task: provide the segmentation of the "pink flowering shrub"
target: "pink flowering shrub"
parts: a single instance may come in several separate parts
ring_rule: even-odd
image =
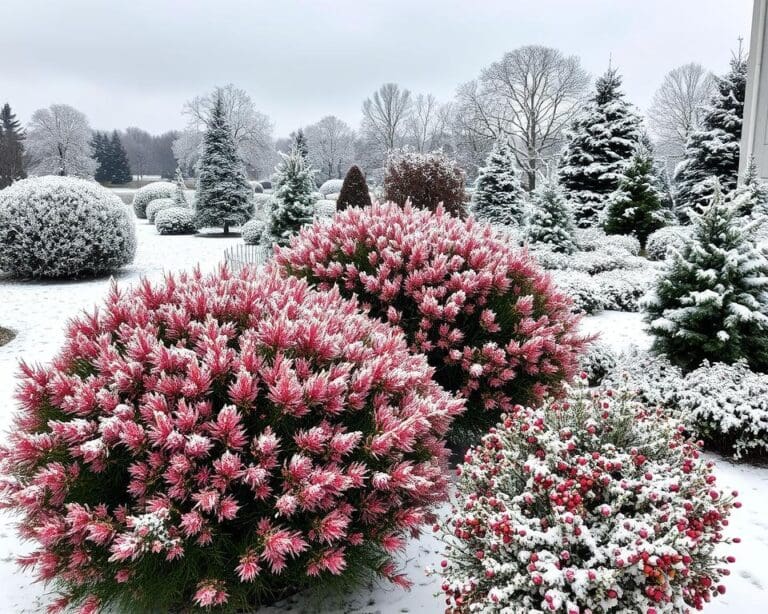
[[[511,412],[516,404],[536,404],[548,393],[557,393],[563,381],[574,375],[585,340],[576,333],[578,318],[571,313],[571,302],[525,252],[512,249],[496,238],[490,226],[453,217],[440,208],[435,212],[386,202],[363,209],[353,208],[341,211],[329,222],[305,227],[287,248],[276,250],[276,262],[289,273],[307,279],[321,288],[338,287],[345,296],[357,295],[372,315],[402,327],[413,349],[425,353],[435,371],[435,379],[448,390],[457,391],[468,400],[468,411],[455,423],[460,431],[482,432],[496,422],[501,412]]]
[[[434,522],[431,506],[446,497],[444,434],[464,404],[435,385],[425,358],[410,353],[401,333],[394,327],[372,320],[336,292],[317,293],[300,280],[268,271],[233,274],[224,269],[208,277],[182,274],[154,287],[147,282],[124,294],[113,288],[104,307],[71,323],[64,348],[50,367],[22,366],[23,376],[17,397],[22,408],[2,458],[5,506],[20,514],[22,536],[37,543],[37,549],[23,560],[44,581],[54,581],[62,595],[59,605],[76,604],[86,613],[110,604],[148,611],[177,611],[191,607],[235,610],[366,567],[400,585],[408,580],[397,572],[392,557],[426,523]]]
[[[725,496],[716,486],[712,463],[701,459],[699,444],[687,439],[680,424],[634,400],[629,393],[614,394],[610,389],[588,395],[582,392],[562,401],[550,401],[541,409],[520,409],[516,418],[507,418],[466,455],[465,464],[459,466],[458,494],[452,514],[442,529],[448,545],[441,571],[448,614],[479,612],[593,614],[635,612],[639,614],[677,613],[700,608],[725,588],[718,582],[728,571],[724,565],[734,559],[714,554],[718,543],[731,541],[722,534],[737,493]]]

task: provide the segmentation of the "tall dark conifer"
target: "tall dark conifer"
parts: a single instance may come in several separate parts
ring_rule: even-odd
[[[113,131],[111,138],[108,144],[108,149],[110,161],[110,175],[109,179],[110,183],[119,185],[127,183],[132,180],[132,175],[128,160],[128,156],[117,131]]]
[[[97,182],[106,183],[110,182],[112,174],[112,161],[110,153],[110,145],[109,138],[106,133],[96,131],[93,135],[91,143],[94,158],[98,164],[94,177]]]
[[[24,152],[23,143],[25,136],[20,123],[12,112],[10,106],[7,102],[0,110],[0,189],[6,187],[15,181],[26,177],[24,166]]]

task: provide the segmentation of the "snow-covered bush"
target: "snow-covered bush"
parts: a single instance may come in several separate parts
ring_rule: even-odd
[[[289,246],[276,252],[276,261],[287,273],[302,277],[324,289],[335,285],[347,296],[357,295],[375,317],[401,325],[413,349],[424,352],[436,370],[435,377],[446,389],[459,392],[468,399],[468,410],[457,422],[456,438],[494,423],[502,411],[511,411],[518,402],[537,404],[547,392],[556,393],[575,370],[585,340],[577,334],[578,318],[571,313],[571,302],[523,250],[514,250],[498,239],[490,226],[452,216],[440,207],[435,212],[386,202],[362,209],[352,208],[337,213],[331,221],[305,227]]]
[[[315,211],[315,216],[322,218],[328,218],[333,216],[336,212],[336,201],[332,200],[322,199],[324,200],[319,200],[314,203]]]
[[[155,224],[155,217],[158,212],[165,209],[174,208],[178,208],[178,206],[174,200],[170,198],[161,198],[152,200],[147,206],[146,211],[146,219],[151,224]]]
[[[257,213],[262,212],[267,212],[270,208],[273,198],[273,194],[255,194],[254,196],[255,210]]]
[[[169,207],[156,212],[154,221],[157,232],[162,235],[183,234],[194,234],[196,231],[194,213],[189,207]]]
[[[168,277],[162,285],[140,284],[126,291],[112,290],[103,309],[80,317],[71,323],[63,350],[50,366],[24,366],[18,399],[22,410],[0,455],[3,480],[2,503],[21,516],[20,533],[38,546],[22,559],[42,581],[53,582],[66,602],[117,611],[176,612],[209,608],[254,612],[262,600],[367,569],[400,585],[408,581],[396,571],[392,555],[426,523],[434,522],[432,506],[446,497],[447,478],[443,470],[448,454],[442,438],[464,404],[433,383],[426,358],[410,353],[400,330],[370,318],[336,292],[316,293],[301,280],[247,268],[235,276],[224,269],[204,278],[199,272]]]
[[[326,199],[329,194],[339,193],[342,187],[343,183],[343,179],[332,179],[325,181],[317,191]]]
[[[146,219],[146,209],[149,203],[153,200],[161,198],[173,198],[176,188],[176,184],[169,182],[153,182],[137,190],[134,196],[132,205],[137,218]]]
[[[579,249],[583,251],[598,251],[612,248],[625,251],[633,256],[638,256],[641,250],[641,246],[639,240],[632,236],[620,235],[608,235],[601,228],[582,228],[574,230],[574,237]]]
[[[680,418],[677,404],[680,391],[684,389],[683,375],[681,370],[675,366],[663,355],[655,355],[634,346],[619,355],[616,366],[604,379],[603,384],[630,389],[644,402],[650,405],[663,407],[670,413]]]
[[[649,259],[659,261],[665,259],[670,248],[680,249],[691,236],[691,226],[667,226],[656,231],[649,235],[646,246],[646,254]]]
[[[579,363],[581,371],[587,375],[586,379],[590,386],[596,386],[600,384],[606,375],[615,369],[617,364],[617,357],[615,352],[605,343],[598,341],[593,341],[588,346],[586,350],[580,358]]]
[[[255,181],[249,182],[252,186],[255,194],[259,194],[263,193],[264,189],[261,184],[261,183]]]
[[[595,314],[605,309],[605,300],[602,294],[600,286],[593,276],[579,271],[561,270],[554,270],[551,275],[556,284],[566,295],[570,297],[573,303],[572,307],[575,312],[582,312],[586,314]]]
[[[658,276],[658,270],[649,267],[640,269],[628,270],[616,270],[608,271],[595,275],[593,279],[604,304],[604,309],[628,312],[636,312],[641,311],[641,300],[652,288]]]
[[[700,367],[687,375],[677,400],[680,413],[703,440],[709,445],[721,451],[732,452],[737,459],[743,456],[768,456],[768,375],[755,373],[742,361],[731,365],[720,363],[710,364],[705,361]]]
[[[128,210],[114,193],[91,181],[67,177],[46,176],[18,181],[0,192],[0,270],[19,278],[77,278],[109,273],[133,261],[136,249],[136,237],[135,226]]]
[[[422,153],[406,151],[394,151],[389,154],[384,181],[384,197],[386,201],[394,202],[402,206],[409,200],[413,206],[434,211],[441,204],[450,214],[463,216],[466,212],[465,201],[465,174],[456,162],[442,152]]]
[[[441,571],[449,614],[486,613],[539,614],[545,612],[606,614],[610,613],[671,614],[700,608],[724,589],[720,582],[733,558],[722,556],[716,546],[732,541],[722,536],[732,508],[740,506],[735,493],[725,494],[717,486],[712,464],[701,457],[697,444],[685,438],[681,424],[621,393],[595,391],[591,396],[575,393],[566,401],[551,401],[541,409],[521,409],[516,418],[507,418],[466,455],[464,464],[458,467],[457,500],[442,529],[447,548]]]
[[[544,268],[552,270],[567,270],[584,272],[593,275],[607,271],[644,268],[649,264],[644,258],[633,256],[623,248],[611,245],[607,245],[602,249],[590,251],[579,251],[572,254],[565,254],[552,251],[545,245],[531,245],[531,252]]]
[[[263,237],[264,239],[266,229],[264,221],[260,219],[252,219],[245,223],[241,228],[241,235],[243,240],[246,244],[255,245],[262,243]]]

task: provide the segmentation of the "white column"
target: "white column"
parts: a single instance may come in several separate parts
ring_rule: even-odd
[[[768,0],[754,0],[747,79],[740,161],[740,176],[742,175],[750,156],[754,155],[760,177],[768,180],[768,65]]]

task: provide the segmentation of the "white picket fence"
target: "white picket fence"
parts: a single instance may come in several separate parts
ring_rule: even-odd
[[[272,256],[272,248],[267,246],[240,244],[226,249],[224,255],[224,261],[230,270],[237,272],[246,267],[264,264]]]

